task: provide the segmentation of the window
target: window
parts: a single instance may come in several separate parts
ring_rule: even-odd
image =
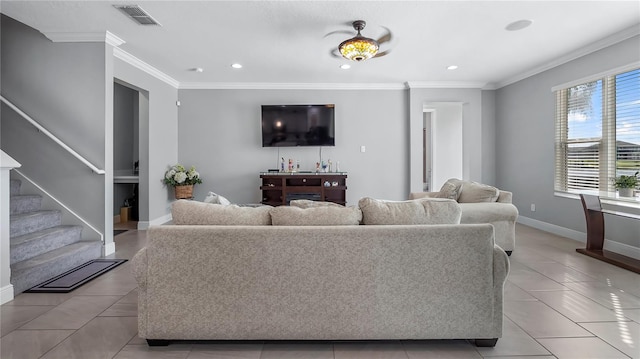
[[[640,69],[636,68],[629,71],[609,74],[581,83],[556,88],[556,129],[555,152],[555,190],[570,192],[601,191],[616,192],[611,179],[620,175],[632,175],[640,169]]]

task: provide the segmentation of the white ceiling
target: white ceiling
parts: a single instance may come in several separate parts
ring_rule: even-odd
[[[127,41],[120,48],[163,72],[187,87],[239,83],[312,84],[400,84],[407,82],[438,84],[459,84],[490,87],[502,86],[570,58],[572,54],[584,53],[585,47],[591,50],[640,33],[640,1],[125,1],[12,1],[2,0],[0,12],[43,32],[91,33],[108,31]],[[325,35],[336,30],[352,30],[350,23],[358,18],[368,21],[362,35],[377,38],[384,33],[383,25],[393,32],[392,51],[389,55],[360,63],[351,63],[351,69],[343,70],[338,67],[349,61],[332,57],[331,52],[342,41],[352,36],[343,34]],[[113,4],[138,4],[161,23],[162,27],[138,25],[114,8]],[[512,32],[504,30],[508,23],[528,18],[534,23],[524,30]],[[237,62],[245,66],[239,70],[232,69],[230,65]],[[456,71],[446,70],[449,65],[460,66]],[[201,74],[192,70],[197,66],[205,69]]]

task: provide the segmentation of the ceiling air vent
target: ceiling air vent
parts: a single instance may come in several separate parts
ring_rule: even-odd
[[[139,6],[137,5],[115,5],[113,6],[120,10],[137,23],[141,25],[156,25],[161,26],[161,24],[159,23],[150,15]]]

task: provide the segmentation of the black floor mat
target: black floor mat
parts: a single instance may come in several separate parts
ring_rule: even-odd
[[[124,229],[126,230],[114,230],[114,237],[127,231],[129,230]]]
[[[95,259],[79,266],[40,284],[24,292],[51,293],[67,293],[79,287],[106,272],[127,261],[126,259]]]

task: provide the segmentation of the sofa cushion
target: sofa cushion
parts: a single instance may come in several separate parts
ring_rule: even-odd
[[[305,208],[328,207],[334,207],[343,208],[345,207],[339,204],[327,201],[317,201],[307,200],[301,199],[303,200],[291,200],[290,202],[290,206],[301,208]]]
[[[334,225],[359,225],[362,218],[362,213],[360,209],[356,207],[348,207],[337,205],[333,206],[329,205],[322,205],[314,207],[304,208],[293,206],[283,206],[273,207],[270,211],[271,219],[273,225],[289,226],[311,226]]]
[[[459,224],[461,217],[461,210],[459,205],[453,200],[449,199],[431,198],[403,201],[392,201],[380,200],[366,197],[359,200],[359,206],[362,211],[363,217],[363,224],[370,225],[402,225],[425,224]]]
[[[498,189],[495,187],[484,184],[473,182],[465,181],[462,186],[462,190],[458,198],[458,203],[469,203],[492,202],[496,202],[500,193]]]
[[[237,205],[227,205],[215,204],[186,200],[178,200],[172,204],[172,210],[173,224],[179,225],[270,225],[272,221],[268,211],[273,207],[269,206],[251,207],[241,207]]]

